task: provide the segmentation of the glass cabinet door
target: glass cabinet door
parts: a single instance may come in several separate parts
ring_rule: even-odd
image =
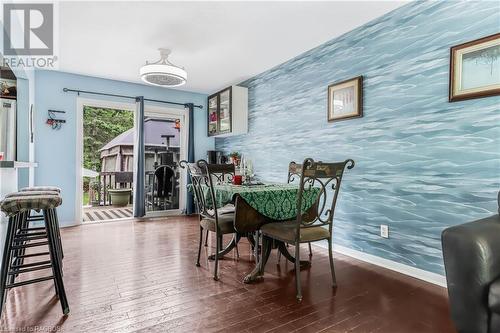
[[[219,133],[226,133],[231,132],[231,112],[230,108],[231,98],[231,89],[229,88],[219,93]]]
[[[210,135],[214,135],[218,134],[218,111],[217,113],[218,107],[218,95],[215,95],[208,100],[208,134]]]

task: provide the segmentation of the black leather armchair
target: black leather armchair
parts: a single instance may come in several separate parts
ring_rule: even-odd
[[[443,255],[446,273],[451,314],[456,328],[460,333],[500,333],[500,218],[498,214],[483,219],[445,229],[442,234]],[[499,206],[500,204],[500,192],[499,194]]]

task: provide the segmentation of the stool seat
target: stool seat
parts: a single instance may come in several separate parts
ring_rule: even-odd
[[[15,197],[42,196],[55,196],[53,195],[60,196],[60,192],[47,190],[41,191],[35,191],[34,188],[29,188],[31,189],[21,192],[15,192],[7,194],[4,199]],[[29,222],[45,221],[45,217],[42,215],[32,215],[29,208],[24,211],[19,212],[26,212],[25,224],[23,227],[27,230],[29,230]],[[55,221],[55,228],[57,237],[56,241],[57,241],[58,250],[60,251],[61,258],[65,257],[64,256],[61,240],[59,228],[59,224],[56,211],[54,208],[53,212]],[[44,208],[31,208],[39,212]],[[0,202],[0,210],[1,208],[1,200]],[[41,188],[40,186],[36,188]]]
[[[9,216],[11,216],[21,212],[33,210],[41,210],[52,209],[57,207],[62,204],[62,199],[59,195],[53,194],[45,194],[41,195],[37,195],[15,196],[9,197],[4,199],[0,204],[0,210]]]
[[[29,191],[15,192],[9,193],[4,196],[4,199],[14,197],[36,196],[39,195],[59,195],[59,192],[53,191],[49,191],[45,190],[47,191]]]
[[[25,187],[21,189],[20,188],[20,192],[39,191],[48,191],[60,193],[61,191],[61,189],[57,187],[53,186],[35,186],[31,187]]]

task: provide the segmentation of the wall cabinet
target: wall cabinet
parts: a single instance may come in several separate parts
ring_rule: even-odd
[[[216,93],[208,97],[207,107],[208,111],[208,136],[224,137],[248,133],[248,89],[243,87],[235,86],[231,86]]]

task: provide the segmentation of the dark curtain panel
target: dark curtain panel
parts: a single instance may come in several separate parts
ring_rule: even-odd
[[[185,105],[188,108],[189,116],[188,143],[188,154],[187,158],[189,163],[195,162],[194,141],[194,103],[189,103]],[[195,209],[194,204],[193,195],[191,192],[187,191],[186,211],[187,215],[195,213]],[[188,176],[187,184],[191,184],[191,180]]]
[[[144,136],[144,96],[136,97],[135,127],[134,150],[134,192],[133,213],[134,217],[139,218],[145,216],[145,186],[144,182],[145,174],[145,159]]]

